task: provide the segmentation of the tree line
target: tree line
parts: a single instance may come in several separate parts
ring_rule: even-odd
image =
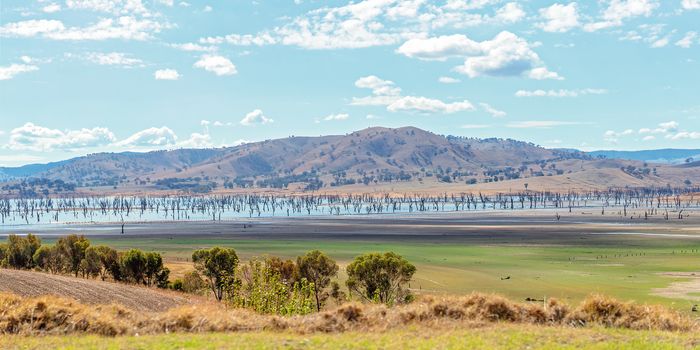
[[[43,245],[40,238],[29,233],[26,237],[15,235],[8,235],[6,243],[0,245],[0,267],[45,271],[54,274],[67,274],[85,278],[99,278],[104,281],[109,278],[115,281],[167,288],[169,284],[169,269],[163,265],[163,260],[161,254],[154,252],[144,252],[135,248],[125,252],[118,252],[113,248],[103,245],[93,246],[87,238],[81,235],[70,235],[59,238],[54,245]]]
[[[72,235],[61,237],[52,245],[43,245],[39,237],[30,234],[26,236],[8,235],[6,243],[0,243],[0,267],[44,271],[54,274],[69,274],[76,277],[91,278],[172,289],[190,293],[213,295],[216,300],[237,307],[249,308],[258,312],[283,315],[304,314],[322,310],[330,298],[338,304],[353,298],[368,302],[383,303],[389,305],[410,302],[413,298],[407,286],[416,270],[415,266],[394,252],[361,254],[345,267],[348,278],[345,283],[348,293],[344,291],[337,279],[339,266],[335,260],[319,250],[312,250],[296,258],[285,260],[274,256],[241,263],[234,249],[219,247],[196,250],[192,255],[194,270],[173,281],[169,280],[170,270],[164,266],[162,256],[155,252],[144,252],[135,248],[122,253],[103,245],[93,246],[87,238],[81,235]]]

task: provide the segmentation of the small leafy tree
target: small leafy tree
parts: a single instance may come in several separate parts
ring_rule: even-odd
[[[317,311],[320,311],[328,296],[328,294],[325,290],[331,282],[331,278],[336,276],[339,268],[336,262],[325,254],[318,250],[313,250],[297,258],[297,264],[301,278],[306,278],[309,282],[314,284],[314,296]]]
[[[267,266],[272,270],[280,275],[281,279],[285,282],[291,285],[292,284],[299,279],[299,272],[298,265],[294,261],[290,260],[283,260],[278,257],[271,257],[266,260]]]
[[[7,237],[7,240],[5,258],[7,266],[17,269],[30,269],[34,267],[34,262],[33,257],[34,255],[41,245],[41,240],[36,236],[32,234],[28,234],[25,238],[12,234]]]
[[[64,260],[59,251],[58,247],[54,245],[55,246],[41,246],[35,253],[33,257],[34,262],[37,267],[43,270],[48,271],[53,274],[56,274],[63,271],[64,265]]]
[[[357,257],[347,267],[348,279],[346,283],[350,291],[355,293],[368,301],[375,301],[391,305],[395,303],[400,303],[409,300],[410,294],[404,287],[411,279],[416,270],[415,266],[399,255],[392,252],[387,252],[383,254],[377,253],[365,254]]]
[[[195,251],[191,257],[196,269],[206,280],[217,301],[221,301],[227,294],[232,294],[235,282],[235,272],[239,262],[235,250],[228,248],[215,247],[208,249],[203,249]]]
[[[160,254],[154,252],[150,252],[144,254],[145,262],[144,278],[144,282],[148,287],[154,284],[158,284],[159,276],[164,268],[162,258]]]
[[[83,277],[89,277],[94,278],[101,274],[100,273],[102,269],[102,265],[99,253],[94,247],[88,247],[85,252],[85,258],[81,261],[80,268]]]
[[[7,244],[3,243],[0,243],[0,267],[4,267],[7,266],[7,262],[6,260],[8,248],[7,249]]]
[[[145,256],[143,252],[137,249],[132,249],[123,254],[120,260],[121,269],[124,279],[139,284],[144,282],[144,276],[146,268],[146,260]]]
[[[102,245],[100,246],[89,247],[87,251],[93,251],[99,258],[100,262],[99,277],[104,281],[110,274],[115,281],[119,281],[121,278],[121,274],[119,260],[119,256],[116,250],[112,248],[107,246]]]
[[[61,254],[65,260],[65,264],[69,272],[72,272],[77,277],[81,267],[81,263],[85,257],[85,253],[90,244],[89,240],[83,236],[73,235],[66,236],[59,239],[56,244]]]

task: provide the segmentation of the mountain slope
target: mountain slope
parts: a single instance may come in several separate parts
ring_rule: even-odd
[[[401,182],[419,182],[477,184],[497,183],[541,177],[548,178],[537,182],[556,181],[551,177],[566,176],[559,183],[591,183],[600,187],[608,186],[679,183],[695,175],[686,175],[698,168],[674,168],[670,172],[662,165],[649,165],[644,162],[592,157],[588,154],[573,150],[546,149],[530,143],[507,139],[484,139],[444,136],[412,127],[394,129],[374,127],[347,134],[316,137],[291,137],[246,144],[234,147],[214,149],[184,149],[143,153],[130,152],[93,154],[68,160],[45,168],[39,167],[24,169],[28,180],[11,182],[2,187],[6,194],[50,192],[56,187],[65,192],[64,183],[73,184],[78,188],[108,188],[129,191],[152,191],[161,190],[207,192],[222,188],[259,187],[313,189],[359,184],[364,185]],[[590,176],[603,173],[607,176]]]

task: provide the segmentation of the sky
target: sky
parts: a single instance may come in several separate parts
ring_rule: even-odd
[[[443,135],[513,138],[552,148],[609,149],[700,148],[700,0],[603,0],[595,1],[407,0],[323,1],[307,0],[245,1],[111,0],[2,0],[0,7],[0,167],[54,161],[97,152],[144,151],[158,149],[221,147],[274,138],[348,133],[371,126],[415,126]]]

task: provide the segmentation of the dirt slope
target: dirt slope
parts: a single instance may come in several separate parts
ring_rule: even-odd
[[[118,304],[137,311],[164,311],[188,303],[188,299],[183,296],[154,289],[130,285],[54,275],[38,272],[4,269],[0,269],[0,291],[9,292],[19,295],[32,297],[46,295],[52,295],[71,298],[87,304]]]

